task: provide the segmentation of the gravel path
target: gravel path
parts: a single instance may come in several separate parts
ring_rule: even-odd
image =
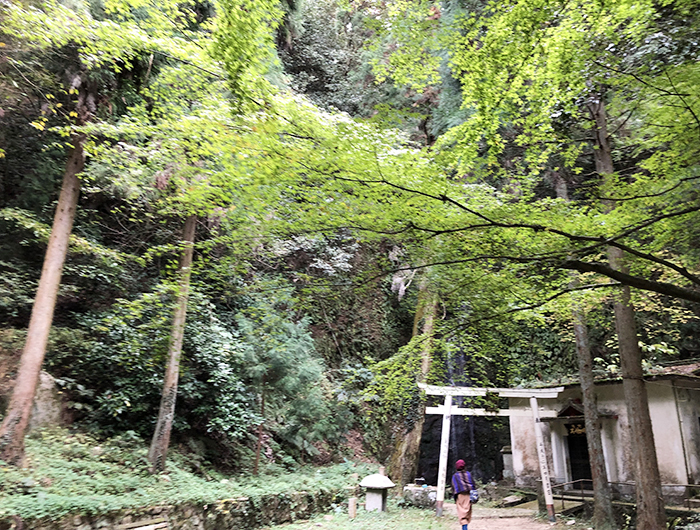
[[[530,509],[510,508],[489,508],[478,506],[474,507],[472,522],[469,525],[469,530],[551,530],[557,528],[567,528],[561,524],[551,523],[535,518],[536,512]],[[445,511],[452,513],[456,519],[455,505],[451,504],[445,504]],[[459,523],[455,521],[454,530],[461,530]]]

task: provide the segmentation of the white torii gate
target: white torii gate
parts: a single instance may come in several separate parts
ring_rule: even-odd
[[[447,469],[451,415],[476,416],[527,416],[532,415],[534,423],[541,477],[545,500],[550,521],[554,521],[555,517],[551,485],[543,436],[540,423],[540,412],[538,407],[537,398],[556,398],[565,388],[561,387],[542,389],[514,389],[434,386],[419,383],[418,386],[429,395],[444,395],[444,406],[432,407],[426,407],[426,414],[439,414],[443,416],[436,503],[436,516],[442,516],[444,503]],[[490,411],[485,409],[452,407],[452,396],[484,396],[488,394],[501,397],[530,398],[531,411],[516,409],[500,409],[496,411]],[[543,414],[547,417],[556,416],[553,411]]]

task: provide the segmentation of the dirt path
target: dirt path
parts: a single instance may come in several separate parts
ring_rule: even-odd
[[[475,506],[472,521],[469,525],[469,530],[551,530],[557,528],[562,528],[562,526],[544,521],[536,519],[534,511],[527,509],[509,508],[505,509],[499,508],[488,508]],[[454,511],[454,505],[445,504],[446,511]],[[455,521],[454,530],[461,530],[459,523]]]

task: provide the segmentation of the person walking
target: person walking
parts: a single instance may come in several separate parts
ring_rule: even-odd
[[[469,471],[466,470],[466,464],[464,460],[460,459],[455,464],[456,471],[452,477],[452,482],[458,517],[463,530],[467,530],[472,517],[472,504],[470,498],[470,494],[471,490],[476,490],[476,487]]]

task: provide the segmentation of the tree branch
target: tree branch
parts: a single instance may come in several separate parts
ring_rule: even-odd
[[[541,301],[524,306],[513,308],[506,311],[491,314],[477,319],[469,320],[465,323],[461,323],[445,331],[445,335],[450,336],[457,331],[462,329],[469,325],[475,324],[479,322],[490,320],[514,313],[538,308],[557,298],[575,291],[590,290],[601,288],[619,287],[621,283],[608,283],[604,284],[593,284],[585,285],[573,288],[568,288],[557,292]]]
[[[682,185],[683,183],[695,180],[700,179],[700,176],[696,176],[692,177],[688,177],[682,178],[674,185],[669,188],[659,192],[651,194],[640,195],[636,195],[631,197],[602,197],[598,196],[597,199],[603,201],[609,201],[622,202],[641,199],[646,198],[650,198],[659,197],[676,189]]]
[[[700,303],[700,292],[663,282],[649,280],[618,271],[603,263],[587,262],[576,260],[567,260],[556,265],[560,268],[572,270],[576,270],[580,272],[594,272],[606,276],[623,284],[632,287],[686,300],[693,302]]]
[[[623,75],[627,75],[633,78],[645,86],[653,89],[660,93],[664,94],[668,96],[679,97],[688,96],[692,94],[681,94],[669,91],[669,90],[653,85],[636,74],[631,72],[626,72],[622,70],[616,68],[610,65],[606,65],[598,61],[593,60],[592,62],[598,66],[602,68],[607,69],[612,71]]]

